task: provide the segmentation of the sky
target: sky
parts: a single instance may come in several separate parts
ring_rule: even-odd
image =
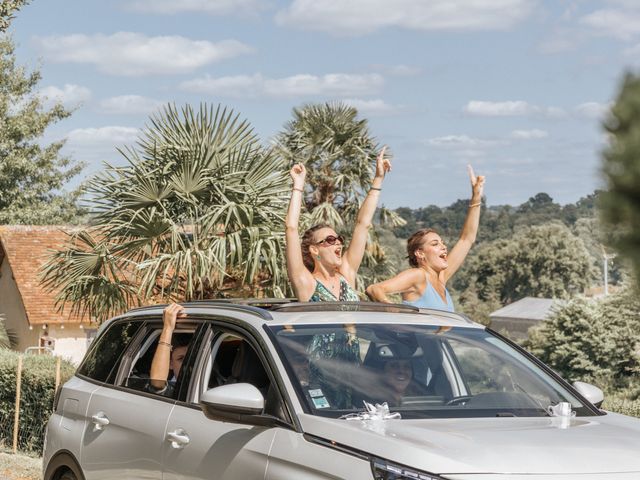
[[[353,105],[369,123],[371,134],[393,154],[393,170],[385,180],[382,201],[386,207],[446,205],[471,195],[466,164],[486,178],[486,203],[518,205],[539,192],[546,192],[561,204],[572,203],[601,187],[600,154],[607,140],[601,125],[627,71],[637,71],[640,60],[640,0],[33,0],[18,13],[11,27],[19,63],[43,73],[38,94],[49,104],[56,100],[75,110],[72,116],[46,130],[46,142],[67,138],[63,153],[88,164],[79,180],[85,180],[103,168],[103,162],[121,166],[125,161],[115,148],[134,144],[139,131],[165,103],[226,105],[249,120],[262,140],[269,143],[291,117],[292,109],[310,102],[340,101]]]

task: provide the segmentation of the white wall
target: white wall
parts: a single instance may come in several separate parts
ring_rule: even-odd
[[[14,278],[6,257],[0,266],[0,314],[4,314],[6,328],[17,335],[18,339],[18,343],[15,348],[18,351],[23,352],[28,347],[39,345],[39,339],[42,331],[35,327],[30,331],[24,307]]]
[[[63,329],[60,325],[49,325],[48,330],[43,333],[48,333],[48,338],[54,342],[53,349],[53,354],[64,358],[71,361],[76,364],[80,363],[90,343],[95,336],[96,332],[95,328],[81,328],[77,325],[71,324],[65,324]]]

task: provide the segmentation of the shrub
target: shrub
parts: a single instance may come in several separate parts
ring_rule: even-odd
[[[574,299],[558,310],[544,323],[530,332],[529,339],[525,345],[531,352],[566,378],[572,381],[579,380],[598,384],[604,390],[617,390],[627,387],[640,372],[640,301],[636,293],[631,288],[599,300],[590,300],[582,298]]]
[[[54,396],[56,358],[46,355],[24,355],[22,372],[18,443],[18,448],[22,451],[40,453],[43,447],[44,429],[47,421],[52,411]],[[7,350],[0,350],[0,443],[6,447],[12,445],[15,406],[17,369],[19,353]],[[66,361],[61,362],[61,385],[74,374],[75,368],[72,364]]]
[[[629,416],[640,417],[640,400],[631,400],[614,396],[610,397],[606,397],[602,407],[605,410],[618,413]]]

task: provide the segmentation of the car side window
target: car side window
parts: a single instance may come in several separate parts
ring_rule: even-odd
[[[80,375],[85,376],[94,380],[107,383],[113,383],[115,375],[118,370],[123,354],[142,325],[141,321],[118,321],[107,327],[107,330],[101,334],[97,340],[93,342],[89,351],[86,355],[77,372]]]
[[[280,396],[268,373],[267,368],[251,343],[246,338],[236,333],[224,332],[212,337],[210,352],[205,364],[199,390],[200,395],[206,390],[230,384],[241,383],[249,383],[258,389],[265,399],[265,414],[269,414],[286,421],[286,417]]]
[[[129,361],[124,372],[120,376],[119,385],[126,388],[153,394],[168,398],[176,398],[178,381],[181,377],[182,363],[193,343],[195,328],[177,328],[173,334],[170,351],[167,378],[159,382],[152,382],[150,376],[152,366],[158,347],[158,342],[163,326],[159,323],[148,324],[140,339],[136,341],[135,348],[128,353]]]

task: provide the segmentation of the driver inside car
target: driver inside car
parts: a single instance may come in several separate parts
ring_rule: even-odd
[[[365,362],[367,369],[375,376],[377,385],[369,386],[365,392],[361,393],[361,399],[370,403],[386,403],[391,407],[401,406],[405,397],[425,395],[425,388],[414,378],[412,360],[422,357],[422,349],[396,343],[372,347],[374,348]]]

